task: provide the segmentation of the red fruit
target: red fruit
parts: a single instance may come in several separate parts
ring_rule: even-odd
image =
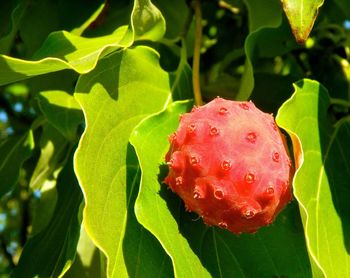
[[[206,105],[194,109],[189,113],[183,114],[177,131],[169,137],[171,145],[166,157],[166,161],[169,166],[169,173],[165,180],[166,184],[184,200],[187,210],[197,212],[207,225],[215,225],[235,233],[247,232],[252,233],[262,226],[269,225],[291,199],[291,190],[290,181],[292,174],[291,164],[286,147],[285,139],[276,125],[272,116],[257,109],[252,102],[237,102],[217,98]]]

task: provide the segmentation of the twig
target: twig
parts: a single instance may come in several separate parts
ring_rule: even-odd
[[[193,58],[192,73],[193,88],[194,92],[195,103],[198,107],[199,106],[203,104],[200,87],[200,55],[202,35],[202,14],[201,9],[200,0],[193,0],[191,4],[195,14],[195,41]]]

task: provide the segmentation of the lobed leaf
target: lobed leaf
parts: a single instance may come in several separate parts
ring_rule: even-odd
[[[96,65],[99,59],[112,51],[128,46],[133,42],[127,26],[122,26],[116,30],[113,34],[96,38],[85,38],[63,31],[59,31],[51,33],[43,45],[33,57],[33,61],[23,60],[17,58],[13,58],[5,55],[0,55],[0,86],[9,83],[26,79],[30,77],[34,76],[66,69],[72,69],[79,73],[86,73],[92,70]]]
[[[293,183],[294,187],[294,194],[299,203],[302,216],[308,250],[313,262],[313,271],[315,276],[338,277],[348,277],[350,273],[349,239],[348,235],[350,231],[350,206],[348,200],[350,193],[348,182],[350,178],[350,169],[348,157],[350,157],[350,121],[349,117],[345,118],[333,125],[328,115],[328,109],[330,105],[330,99],[326,89],[316,81],[305,79],[294,84],[295,91],[291,98],[281,106],[277,116],[277,123],[289,133],[292,139],[296,157],[297,167]]]
[[[152,4],[150,0],[135,0],[133,10],[131,14],[131,27],[132,31],[126,26],[119,27],[113,34],[95,38],[86,38],[64,31],[59,31],[51,33],[38,51],[34,55],[32,60],[23,60],[4,55],[0,55],[0,85],[22,80],[34,76],[66,69],[71,69],[81,74],[91,71],[96,65],[98,60],[109,53],[124,47],[130,46],[134,40],[151,40],[155,41],[161,39],[165,33],[165,21],[160,11]],[[76,30],[77,35],[83,31]]]
[[[86,129],[80,141],[75,157],[75,170],[85,197],[84,221],[85,229],[96,246],[102,250],[107,258],[107,277],[146,277],[150,273],[164,277],[170,276],[171,271],[169,259],[153,236],[138,223],[133,212],[133,207],[137,192],[140,174],[136,157],[128,142],[132,129],[146,116],[162,109],[170,99],[170,86],[168,74],[159,67],[159,55],[149,48],[140,46],[133,49],[127,49],[115,53],[101,60],[95,69],[90,73],[81,77],[78,82],[75,97],[83,109],[86,123]]]

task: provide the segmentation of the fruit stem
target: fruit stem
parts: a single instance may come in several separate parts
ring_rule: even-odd
[[[193,9],[194,9],[195,21],[195,41],[193,58],[192,71],[192,78],[194,95],[195,101],[195,105],[199,106],[203,104],[200,87],[200,55],[202,36],[202,14],[200,0],[193,0],[191,4]]]

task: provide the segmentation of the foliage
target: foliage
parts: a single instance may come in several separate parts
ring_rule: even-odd
[[[343,0],[274,0],[211,0],[193,1],[139,0],[48,1],[42,0],[12,0],[0,2],[0,276],[5,277],[202,277],[350,277],[349,221],[350,137],[350,2]],[[277,124],[284,130],[295,167],[293,186],[294,199],[272,224],[253,234],[234,235],[220,228],[206,226],[195,214],[187,213],[181,200],[161,183],[168,172],[163,158],[169,146],[167,138],[177,127],[179,115],[190,111],[198,89],[192,85],[199,81],[204,103],[218,96],[234,100],[252,100],[261,110],[276,114]],[[200,51],[200,77],[194,65]],[[202,41],[198,41],[200,28],[203,32]]]

